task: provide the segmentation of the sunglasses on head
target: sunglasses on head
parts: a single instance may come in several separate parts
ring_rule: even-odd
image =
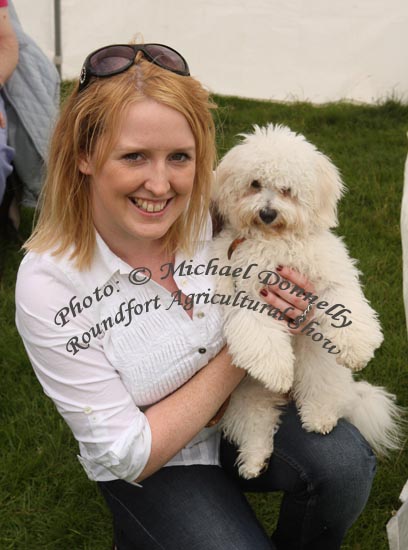
[[[189,76],[190,74],[188,65],[185,59],[175,50],[165,45],[151,43],[153,44],[117,45],[112,45],[103,47],[89,54],[85,60],[80,75],[78,92],[81,92],[89,83],[91,77],[109,77],[123,72],[129,69],[134,63],[136,53],[140,51],[142,52],[146,60],[162,68],[183,76]]]

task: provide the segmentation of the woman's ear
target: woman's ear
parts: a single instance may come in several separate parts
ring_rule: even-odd
[[[92,175],[93,173],[93,169],[92,164],[88,156],[84,154],[80,156],[78,162],[78,167],[81,173],[85,174],[86,175]]]

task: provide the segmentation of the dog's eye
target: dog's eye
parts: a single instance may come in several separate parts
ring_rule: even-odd
[[[261,189],[261,183],[257,180],[253,180],[251,183],[251,187],[254,189]]]
[[[283,188],[279,191],[281,191],[282,195],[286,197],[286,196],[290,196],[291,192],[291,189],[289,188]]]

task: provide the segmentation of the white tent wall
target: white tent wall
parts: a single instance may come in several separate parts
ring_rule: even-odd
[[[392,97],[406,101],[408,97],[408,1],[402,0],[216,0],[60,0],[62,35],[62,78],[77,78],[84,58],[90,51],[106,44],[129,42],[139,31],[146,41],[165,43],[177,49],[187,58],[192,72],[214,92],[245,97],[288,101],[303,100],[319,103],[343,99],[371,103]],[[13,0],[24,30],[33,37],[52,60],[54,56],[54,0]]]

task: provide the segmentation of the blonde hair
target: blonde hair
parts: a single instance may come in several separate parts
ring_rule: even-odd
[[[214,123],[210,111],[217,106],[209,99],[209,94],[194,77],[181,76],[156,66],[137,55],[134,66],[127,71],[110,78],[96,78],[80,94],[76,89],[66,101],[54,131],[51,142],[47,174],[40,198],[38,221],[31,236],[24,245],[24,249],[39,252],[52,251],[52,255],[61,255],[69,251],[78,269],[84,269],[90,266],[95,249],[95,232],[93,224],[90,185],[90,177],[80,172],[78,165],[79,159],[94,154],[96,173],[101,169],[118,137],[120,122],[125,111],[131,104],[150,98],[183,114],[188,122],[194,136],[196,148],[196,171],[192,194],[186,211],[179,217],[166,234],[164,244],[166,251],[173,253],[177,247],[192,255],[204,225],[210,202],[210,189],[216,156]]]

